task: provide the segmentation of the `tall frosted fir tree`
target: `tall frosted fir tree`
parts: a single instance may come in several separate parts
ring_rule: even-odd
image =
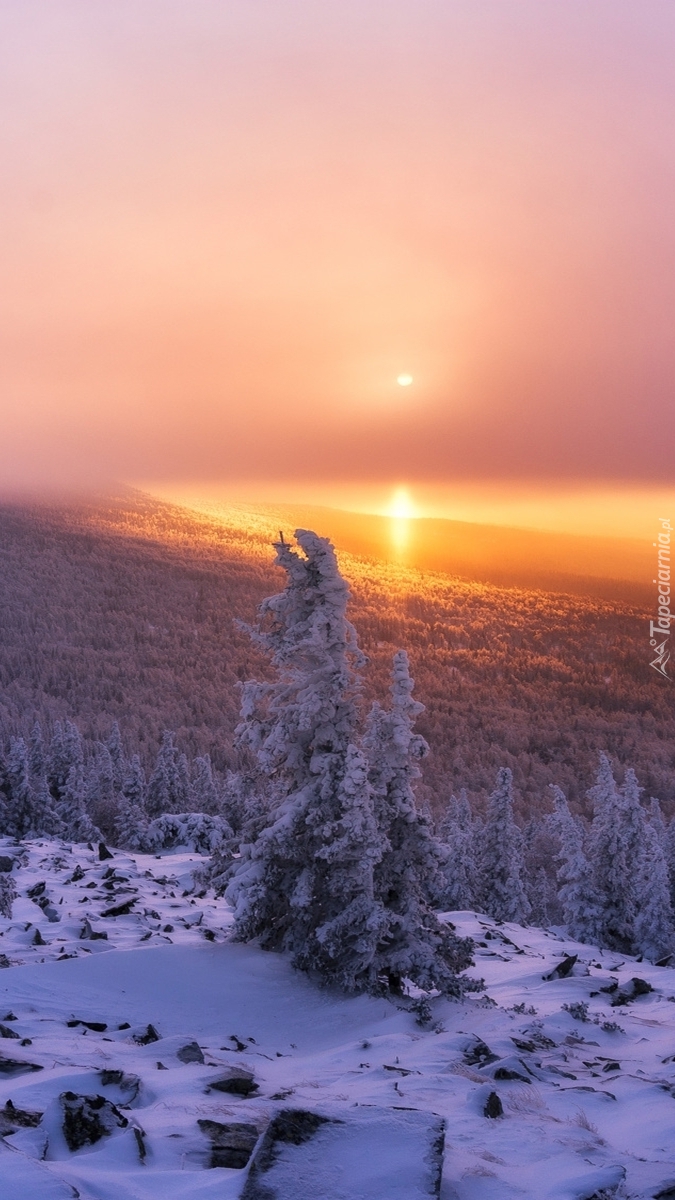
[[[438,898],[438,905],[441,911],[473,909],[478,888],[475,848],[476,830],[466,792],[463,788],[458,799],[452,795],[440,828],[440,837],[446,855],[443,870],[443,882]]]
[[[552,785],[555,811],[551,818],[551,824],[559,838],[560,846],[556,859],[557,865],[558,897],[562,908],[563,922],[567,926],[570,936],[582,942],[596,943],[600,937],[601,927],[601,905],[594,885],[592,868],[584,852],[584,840],[582,827],[570,812],[564,793],[558,786]]]
[[[400,991],[405,978],[427,990],[434,988],[447,992],[458,992],[461,987],[457,973],[471,964],[471,942],[458,939],[447,925],[440,923],[431,905],[445,884],[443,869],[445,855],[426,818],[416,810],[414,787],[421,775],[419,763],[430,750],[424,738],[414,732],[414,724],[425,707],[412,697],[413,686],[406,651],[400,650],[393,657],[390,710],[385,712],[376,702],[371,711],[364,741],[368,755],[376,818],[382,854],[374,866],[375,897],[385,910],[386,927],[379,939],[372,969],[373,981],[386,976],[392,991]]]
[[[170,731],[164,731],[154,770],[149,782],[146,795],[146,807],[148,815],[153,818],[166,813],[175,813],[187,811],[188,803],[184,769],[179,769],[178,753],[174,743],[174,734]]]
[[[633,947],[635,919],[637,914],[635,874],[644,843],[645,814],[640,804],[640,791],[633,771],[627,771],[625,784],[621,791],[617,786],[607,756],[600,755],[600,765],[595,785],[587,793],[593,803],[594,813],[590,841],[590,855],[594,870],[596,888],[601,902],[600,944],[623,953],[630,953]]]
[[[497,920],[525,923],[530,913],[530,906],[523,883],[523,863],[522,836],[513,816],[512,773],[510,768],[503,768],[498,771],[495,789],[489,798],[481,852],[481,871],[483,883],[483,905],[486,912]]]
[[[242,856],[226,892],[235,906],[236,934],[242,941],[257,937],[264,948],[290,951],[296,965],[348,990],[374,989],[379,985],[378,971],[388,971],[383,955],[385,943],[396,946],[394,910],[386,907],[374,870],[391,847],[378,828],[367,764],[357,745],[357,673],[364,660],[357,647],[355,630],[346,617],[349,588],[339,572],[331,543],[309,531],[297,530],[298,552],[281,539],[276,545],[277,561],[288,573],[285,591],[263,602],[252,637],[270,655],[277,674],[275,682],[244,684],[239,742],[254,752],[260,767],[273,782],[277,793],[268,824],[251,844],[242,846]]]
[[[675,948],[675,931],[673,925],[673,912],[671,907],[668,870],[664,849],[658,837],[658,830],[651,821],[645,821],[644,836],[635,874],[636,906],[637,910],[634,925],[634,951],[654,962],[672,953]]]
[[[274,779],[278,799],[269,824],[251,845],[241,847],[242,859],[226,893],[235,905],[236,934],[242,941],[257,937],[264,948],[291,951],[295,963],[353,990],[362,985],[363,965],[371,960],[383,916],[373,897],[372,864],[380,855],[366,775],[353,748],[356,726],[356,670],[363,664],[354,629],[346,616],[349,588],[339,572],[332,544],[310,531],[295,532],[302,554],[281,540],[275,544],[277,562],[288,573],[285,591],[262,602],[252,638],[269,654],[278,676],[275,682],[246,682],[242,695],[242,720],[237,732],[240,745],[251,747],[263,772]],[[344,924],[344,914],[359,903],[359,954],[354,960],[352,932]]]

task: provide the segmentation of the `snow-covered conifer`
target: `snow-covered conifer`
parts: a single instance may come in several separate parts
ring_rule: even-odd
[[[99,835],[99,831],[93,823],[86,809],[86,786],[83,765],[76,762],[70,768],[61,797],[56,806],[56,814],[64,831],[63,835],[74,842],[87,842],[95,840]]]
[[[8,872],[0,872],[0,916],[11,919],[12,913],[12,904],[17,895],[17,891],[13,876]]]
[[[186,809],[183,781],[177,764],[177,751],[174,745],[174,734],[169,731],[164,731],[154,770],[147,787],[146,802],[147,813],[151,817],[157,817],[166,812],[180,812]]]
[[[139,756],[135,753],[130,760],[122,786],[122,791],[118,803],[114,826],[114,844],[122,848],[133,850],[139,850],[143,843],[148,823],[144,805],[145,795],[145,777]]]
[[[195,759],[193,765],[192,793],[194,806],[196,811],[215,815],[219,810],[219,796],[213,774],[210,756],[206,754]]]
[[[33,813],[33,827],[36,833],[58,836],[61,832],[61,826],[54,810],[54,799],[50,791],[47,773],[47,764],[40,722],[35,722],[30,737],[28,752]]]
[[[262,603],[253,639],[268,651],[277,670],[278,680],[268,683],[247,682],[242,689],[242,721],[237,732],[241,745],[251,747],[263,772],[275,778],[279,798],[268,825],[252,845],[242,846],[242,858],[227,891],[235,906],[237,936],[243,939],[258,937],[265,948],[290,950],[296,962],[321,964],[327,978],[333,976],[329,962],[334,954],[334,975],[345,977],[338,929],[331,923],[343,913],[347,883],[333,847],[342,843],[349,861],[345,865],[346,878],[358,872],[351,848],[359,844],[359,828],[363,823],[364,791],[353,791],[358,771],[351,747],[356,724],[355,668],[363,662],[353,627],[346,618],[348,587],[339,572],[332,544],[309,531],[297,530],[296,537],[303,554],[281,541],[275,545],[278,563],[287,571],[287,589]],[[377,925],[377,906],[372,898],[372,862],[382,851],[372,843],[363,846],[362,872],[371,879],[363,901]],[[326,931],[322,950],[316,936],[319,928]],[[367,924],[365,910],[359,919]]]
[[[381,832],[403,823],[403,794],[414,776],[413,758],[424,744],[411,733],[409,677],[400,660],[395,717],[388,714],[391,738],[406,731],[402,744],[380,768],[370,759],[381,790],[382,827],[378,829],[367,765],[356,743],[356,671],[363,662],[353,629],[346,616],[348,586],[340,574],[331,542],[308,531],[296,531],[301,554],[281,540],[276,544],[277,562],[288,572],[285,592],[262,603],[253,639],[268,652],[277,671],[276,682],[244,684],[239,742],[254,752],[260,767],[273,780],[277,798],[269,822],[252,845],[242,845],[242,856],[226,892],[235,906],[236,934],[241,938],[258,937],[265,948],[290,950],[297,965],[351,990],[378,987],[380,973],[389,974],[397,987],[404,968],[426,980],[431,960],[442,963],[445,931],[439,931],[433,915],[428,916],[431,933],[422,928],[404,945],[410,927],[405,888],[394,860],[400,848]],[[394,857],[376,889],[374,869],[387,851]],[[410,896],[423,889],[415,864],[411,870]],[[389,907],[382,898],[387,887],[391,894]],[[414,825],[414,810],[408,811],[408,821]],[[422,900],[418,911],[427,917]]]
[[[24,738],[11,738],[9,753],[6,764],[6,773],[8,784],[8,797],[5,803],[5,833],[18,839],[24,838],[35,831],[34,810],[27,749]]]
[[[441,925],[431,907],[443,887],[445,854],[426,817],[416,810],[414,787],[421,774],[419,763],[428,753],[427,741],[414,732],[414,723],[425,707],[414,699],[407,652],[401,650],[394,654],[391,689],[391,705],[387,712],[375,703],[370,714],[364,740],[369,762],[369,777],[374,799],[374,810],[382,853],[374,865],[374,897],[383,907],[387,923],[379,938],[372,970],[374,981],[385,976],[392,990],[400,989],[405,978],[426,989],[459,990],[458,972],[471,963],[470,945],[457,939],[446,925]]]
[[[607,757],[602,754],[596,783],[587,793],[593,802],[594,814],[589,845],[596,889],[601,906],[600,927],[600,943],[615,950],[629,954],[633,945],[636,904],[634,872],[643,847],[645,819],[640,803],[640,791],[633,771],[627,771],[624,787],[620,790],[617,786]]]
[[[560,847],[556,857],[557,864],[558,896],[562,909],[562,917],[571,937],[583,942],[596,943],[601,935],[601,905],[594,883],[593,869],[584,852],[584,836],[581,824],[571,814],[564,793],[555,784],[552,788],[556,810],[550,819],[559,840]]]
[[[117,810],[117,799],[114,778],[113,761],[108,747],[105,743],[97,742],[93,760],[90,764],[87,774],[86,793],[87,809],[93,821],[104,833],[106,837],[112,837]]]
[[[110,757],[112,768],[114,789],[116,793],[120,794],[127,772],[127,763],[118,722],[114,721],[106,744]]]
[[[75,841],[90,841],[97,837],[99,832],[89,816],[86,807],[87,793],[83,744],[78,728],[71,721],[66,721],[63,730],[57,721],[50,749],[50,788],[55,794],[54,809],[64,836]]]
[[[145,807],[145,799],[146,785],[145,774],[138,754],[134,754],[131,759],[122,785],[122,795],[131,805],[136,807],[142,812]]]
[[[523,864],[522,835],[513,817],[512,773],[510,768],[501,768],[497,775],[497,784],[488,801],[486,823],[484,827],[480,866],[482,889],[482,903],[485,911],[497,920],[525,923],[530,913],[530,907],[523,882]]]
[[[176,802],[179,807],[177,811],[184,812],[191,811],[194,807],[194,800],[191,777],[190,776],[190,767],[185,752],[178,755],[176,763],[179,785],[179,794]]]
[[[654,962],[672,953],[675,948],[675,934],[671,904],[668,871],[665,855],[655,825],[650,821],[646,821],[643,832],[643,840],[635,871],[636,914],[634,919],[633,940],[633,951]]]
[[[477,894],[477,878],[474,825],[466,790],[462,788],[459,799],[452,796],[440,828],[439,835],[445,851],[445,861],[443,865],[443,883],[438,899],[438,907],[443,911],[473,909]]]
[[[36,721],[33,725],[30,736],[29,745],[29,766],[32,779],[36,780],[42,777],[46,772],[46,762],[42,730],[40,722]]]

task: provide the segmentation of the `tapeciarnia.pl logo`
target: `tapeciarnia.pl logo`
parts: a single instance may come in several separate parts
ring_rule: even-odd
[[[670,624],[673,618],[670,608],[671,590],[670,550],[672,527],[668,518],[659,518],[661,529],[658,535],[658,541],[653,544],[657,551],[657,578],[652,581],[658,586],[658,616],[656,621],[650,620],[650,646],[655,650],[655,657],[649,665],[665,678],[670,678],[665,668],[670,658],[670,650],[667,644],[670,637]]]

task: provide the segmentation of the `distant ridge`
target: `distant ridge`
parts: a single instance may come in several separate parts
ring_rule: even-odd
[[[194,510],[222,519],[228,524],[249,513],[269,520],[270,531],[282,522],[289,531],[304,525],[331,539],[338,549],[365,558],[492,584],[600,597],[649,606],[653,600],[651,546],[638,539],[605,538],[474,523],[437,518],[393,518],[313,505],[209,505],[194,505]]]

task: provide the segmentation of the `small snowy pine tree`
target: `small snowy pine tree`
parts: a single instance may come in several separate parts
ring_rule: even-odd
[[[184,784],[177,764],[177,751],[174,745],[174,734],[169,731],[164,731],[154,770],[147,787],[146,806],[148,816],[157,817],[164,813],[181,812],[186,810]]]
[[[131,758],[123,784],[115,819],[114,844],[124,849],[137,850],[142,846],[146,832],[148,823],[144,805],[145,793],[145,777],[139,756],[135,754]]]
[[[643,833],[643,841],[635,875],[636,911],[633,940],[635,952],[654,962],[672,953],[675,948],[675,934],[670,897],[668,870],[663,848],[659,841],[657,829],[651,822],[646,821]]]
[[[623,953],[630,953],[633,947],[636,904],[634,869],[640,858],[644,842],[645,816],[639,800],[640,791],[633,771],[627,771],[624,788],[618,789],[607,757],[602,753],[596,783],[587,793],[595,806],[589,846],[596,890],[600,903],[600,944]]]
[[[551,822],[559,838],[560,846],[556,859],[558,865],[557,878],[559,886],[558,898],[562,907],[563,923],[567,926],[570,936],[582,942],[597,943],[601,933],[601,905],[594,883],[592,868],[584,852],[584,838],[581,824],[572,816],[563,792],[558,786],[552,785],[555,807]]]
[[[9,795],[5,807],[5,833],[17,839],[21,839],[35,832],[35,819],[27,749],[24,738],[11,738],[6,767],[6,773],[9,786]]]
[[[218,792],[213,774],[210,756],[207,754],[195,759],[193,765],[192,796],[196,811],[215,815],[220,809]]]
[[[390,711],[384,711],[377,703],[372,707],[364,740],[370,764],[369,776],[374,796],[374,807],[382,854],[374,866],[374,895],[383,908],[386,919],[372,967],[372,984],[384,977],[393,991],[401,990],[404,978],[427,990],[434,989],[457,993],[463,988],[457,974],[471,963],[471,944],[456,938],[449,927],[440,923],[431,906],[443,885],[444,852],[432,832],[428,819],[416,809],[414,787],[421,774],[419,763],[428,753],[427,741],[414,732],[415,721],[425,707],[412,697],[413,686],[406,651],[396,652],[393,662]]]
[[[513,816],[512,773],[510,768],[501,768],[497,775],[497,786],[489,798],[481,852],[481,862],[482,902],[486,913],[498,920],[525,923],[530,913],[530,907],[522,879],[523,869],[522,836]]]
[[[452,796],[440,828],[440,837],[445,853],[445,861],[443,867],[443,882],[437,901],[438,908],[442,911],[458,911],[472,909],[475,904],[478,887],[475,851],[475,830],[466,790],[462,788],[459,799]]]

